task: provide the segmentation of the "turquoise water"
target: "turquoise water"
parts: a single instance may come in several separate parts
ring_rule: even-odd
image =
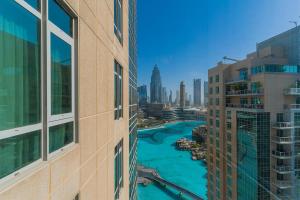
[[[138,163],[155,169],[159,172],[160,176],[189,190],[199,195],[204,199],[207,199],[206,194],[207,189],[206,188],[207,181],[206,179],[207,169],[205,165],[202,161],[192,161],[190,152],[176,150],[174,143],[178,139],[184,137],[191,139],[191,133],[192,129],[200,124],[204,122],[189,121],[191,122],[181,122],[166,124],[163,128],[138,131],[139,140],[138,141]],[[152,184],[147,186],[139,185],[138,188],[138,200],[162,200],[189,199],[187,198],[178,198],[178,192],[171,190],[168,188],[163,188],[156,184]]]

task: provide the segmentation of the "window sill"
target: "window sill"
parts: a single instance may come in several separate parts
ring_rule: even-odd
[[[43,162],[42,159],[40,159],[20,169],[5,177],[0,180],[0,191],[7,190],[14,187],[15,186],[28,177],[29,177],[38,171],[47,166],[47,162]]]
[[[58,159],[62,156],[65,155],[70,152],[77,148],[79,146],[78,143],[73,142],[53,152],[48,154],[48,161],[50,161],[50,162]]]

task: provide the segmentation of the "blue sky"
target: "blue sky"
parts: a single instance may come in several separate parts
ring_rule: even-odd
[[[163,85],[173,90],[173,95],[178,88],[181,80],[186,81],[188,92],[192,93],[192,82],[193,78],[199,78],[207,80],[207,69],[212,67],[225,56],[242,59],[247,54],[254,51],[256,43],[261,41],[294,27],[289,21],[296,20],[300,23],[300,0],[138,0],[138,80],[139,85],[145,84],[149,87],[151,75],[154,64],[158,64],[161,72]]]

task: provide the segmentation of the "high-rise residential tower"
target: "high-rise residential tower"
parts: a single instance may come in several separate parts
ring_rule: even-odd
[[[153,70],[152,73],[150,87],[150,99],[151,103],[161,103],[162,101],[162,86],[160,72],[157,65],[155,65]]]
[[[129,112],[128,110],[129,118],[129,139],[128,143],[129,147],[127,151],[129,160],[129,167],[128,171],[129,175],[128,185],[129,195],[128,193],[129,200],[137,200],[137,138],[137,112],[138,108],[137,89],[137,46],[136,47],[137,41],[136,35],[137,33],[136,27],[137,19],[137,9],[136,0],[128,0],[128,47],[129,55],[128,59],[129,63],[128,72],[129,76],[128,80],[129,86],[129,94],[128,92],[129,100]],[[147,86],[143,85],[144,94],[142,99],[143,103],[147,103]],[[114,0],[122,5],[125,2],[120,0]],[[126,195],[124,199],[127,199]]]
[[[283,200],[292,199],[299,199],[300,177],[299,179],[300,161],[300,67],[298,50],[299,44],[296,49],[294,41],[299,39],[300,34],[299,27],[297,27],[258,44],[255,52],[248,55],[246,59],[238,61],[232,64],[226,64],[220,63],[208,71],[209,79],[208,133],[208,157],[207,161],[208,169],[208,196],[209,200],[222,199],[235,199],[239,200],[250,199],[279,199]]]
[[[204,81],[204,87],[203,85],[204,90],[203,94],[204,92],[204,106],[208,106],[208,81]]]
[[[138,89],[138,102],[139,106],[145,105],[147,102],[147,86],[145,85],[141,85],[143,86],[139,86]]]
[[[185,85],[183,81],[181,81],[180,86],[180,107],[183,108],[185,107],[186,99]]]
[[[201,106],[201,79],[194,79],[193,82],[193,94],[194,100],[193,105],[196,106]]]
[[[136,59],[136,0],[86,1],[80,0],[2,0],[0,7],[0,166],[0,200],[111,200],[115,199],[136,200],[136,142],[136,121],[137,103],[136,86],[137,82],[136,75],[137,66]]]

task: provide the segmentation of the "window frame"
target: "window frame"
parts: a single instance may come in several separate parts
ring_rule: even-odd
[[[115,59],[114,62],[114,104],[117,100],[117,105],[114,105],[114,115],[114,120],[119,120],[123,119],[124,115],[124,105],[123,107],[124,100],[124,96],[123,98],[124,92],[124,84],[123,80],[124,74],[124,69],[122,65]],[[116,83],[115,77],[116,78],[117,76],[117,85],[115,85]]]
[[[39,123],[14,128],[0,131],[0,140],[1,140],[17,136],[29,134],[32,132],[37,131],[41,131],[41,141],[40,145],[41,151],[41,157],[37,160],[31,163],[30,163],[23,167],[0,179],[0,185],[17,176],[43,162],[43,151],[44,145],[43,141],[44,139],[42,118],[43,108],[43,100],[42,102],[43,95],[42,88],[41,86],[40,93],[41,101],[40,103],[41,119]],[[30,4],[23,0],[14,0],[14,3],[18,4],[19,6],[40,20],[40,45],[42,45],[42,16],[41,12],[42,8],[42,4],[39,12],[38,10],[37,10],[30,5]],[[42,86],[42,70],[40,70],[40,74],[41,80],[40,85]],[[42,58],[43,49],[41,47],[40,50],[40,58]],[[40,67],[42,67],[42,59],[40,59]]]
[[[0,179],[0,185],[5,183],[40,165],[42,163],[49,160],[60,152],[72,146],[76,143],[78,143],[77,116],[77,108],[75,107],[77,102],[77,73],[76,69],[78,65],[77,61],[78,57],[77,53],[78,49],[77,40],[78,24],[77,15],[70,10],[63,2],[58,2],[61,7],[74,19],[72,20],[73,26],[73,33],[72,37],[66,33],[50,21],[48,14],[48,0],[40,0],[40,8],[37,10],[24,0],[12,0],[23,9],[39,19],[40,25],[39,29],[40,37],[40,80],[40,94],[41,100],[40,105],[41,119],[39,123],[19,127],[0,131],[0,140],[21,135],[25,135],[35,131],[40,131],[41,137],[40,145],[41,155],[39,159],[34,161],[4,177]],[[51,85],[51,33],[71,45],[71,54],[72,58],[71,63],[72,89],[72,111],[73,112],[55,116],[51,116],[51,111],[49,105],[51,109],[51,88],[49,82]],[[49,128],[54,126],[66,124],[66,123],[73,122],[73,142],[49,154]],[[47,101],[47,105],[45,105],[45,98]],[[47,77],[43,76],[46,72]],[[49,117],[46,121],[45,117]],[[42,15],[46,13],[46,16]]]
[[[114,184],[116,184],[115,183],[115,179],[118,178],[117,183],[118,181],[117,185],[115,185],[114,186],[114,199],[116,200],[120,199],[119,196],[120,198],[121,189],[124,188],[124,143],[123,138],[122,138],[115,147],[114,154],[114,167],[116,164],[117,161],[117,165],[117,172],[118,170],[117,175],[115,169],[114,170]],[[122,156],[120,158],[120,160],[118,160],[118,156]],[[121,174],[119,174],[119,168],[121,168],[120,170]],[[117,153],[116,151],[117,148]]]
[[[123,44],[123,0],[114,0],[114,12],[118,12],[116,13],[114,13],[114,32],[119,41],[122,46]],[[116,16],[117,18],[117,19],[115,18]],[[117,26],[119,25],[120,27]],[[117,6],[116,4],[117,2]]]
[[[46,46],[47,52],[47,154],[50,159],[56,155],[60,152],[74,145],[76,140],[75,109],[75,77],[75,44],[74,33],[72,37],[70,36],[52,22],[50,21],[49,17],[49,13],[47,10],[47,37],[46,35],[47,41],[47,48]],[[71,91],[72,100],[71,101],[71,112],[56,115],[52,115],[51,110],[52,106],[51,101],[51,67],[52,69],[51,62],[51,37],[52,33],[54,35],[71,46]],[[72,142],[53,152],[49,153],[49,146],[50,128],[59,125],[63,125],[70,122],[73,122],[73,142]],[[73,34],[74,32],[74,18],[73,20]],[[49,1],[47,0],[47,5]],[[49,8],[49,6],[46,7]]]

